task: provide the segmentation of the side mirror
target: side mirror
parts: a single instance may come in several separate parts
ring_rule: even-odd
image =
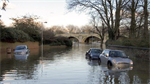
[[[89,51],[86,51],[86,55],[88,52]]]
[[[107,57],[110,55],[106,54],[106,58]]]

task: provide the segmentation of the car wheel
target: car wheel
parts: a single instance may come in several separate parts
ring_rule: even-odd
[[[109,60],[107,64],[108,69],[111,69],[112,68],[112,64]]]
[[[90,59],[93,57],[89,56],[89,60]]]
[[[87,55],[85,55],[86,60],[87,59]]]
[[[101,65],[101,59],[99,57],[98,61],[98,64]]]

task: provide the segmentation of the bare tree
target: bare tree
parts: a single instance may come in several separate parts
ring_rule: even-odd
[[[144,14],[144,34],[143,35],[145,39],[148,39],[149,36],[148,31],[148,0],[144,0],[144,6],[143,4]],[[149,2],[150,4],[150,1]]]
[[[81,31],[82,33],[86,33],[90,34],[92,30],[93,27],[88,25],[83,26],[81,27]]]
[[[99,40],[101,41],[100,48],[103,49],[104,37],[105,37],[106,29],[106,28],[103,21],[101,22],[100,22],[98,17],[92,15],[92,19],[91,22],[93,26],[96,30],[96,31],[93,30],[91,31],[97,34],[98,34],[101,39]]]
[[[144,38],[142,37],[146,38],[148,35],[148,13],[147,9],[148,11],[148,7],[145,8],[145,11],[144,11],[145,4],[146,0],[131,0],[124,9],[124,16],[122,17],[125,21],[123,22],[127,22],[123,24],[127,27],[127,28],[129,31],[129,37],[132,38],[142,38],[140,37]],[[146,14],[145,12],[146,10],[147,12]]]
[[[130,28],[130,32],[129,37],[131,38],[135,38],[136,36],[136,15],[137,11],[136,11],[138,6],[139,0],[131,0],[131,1],[128,6],[129,11],[130,10],[131,15],[130,19],[131,18]]]
[[[120,12],[125,5],[130,1],[128,0],[75,0],[71,1],[73,0],[69,0],[67,1],[68,5],[68,9],[73,10],[73,9],[77,9],[79,11],[85,11],[89,13],[95,13],[99,15],[101,20],[102,20],[107,27],[108,29],[109,39],[110,39],[114,40],[118,38],[119,34],[119,29],[121,17],[120,14],[121,16]],[[114,13],[115,11],[115,15]]]
[[[62,26],[52,26],[50,29],[56,34],[62,34],[68,31]]]
[[[2,6],[1,11],[4,10],[6,11],[7,2],[10,2],[7,0],[2,0]],[[0,15],[0,19],[1,17],[3,15]]]
[[[75,34],[80,32],[78,31],[80,31],[78,26],[71,25],[67,25],[66,27],[69,33],[74,33]]]

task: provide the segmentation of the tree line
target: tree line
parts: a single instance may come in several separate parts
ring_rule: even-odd
[[[120,32],[121,28],[125,29],[127,30],[126,34],[128,35],[128,41],[138,39],[143,42],[143,41],[147,43],[148,39],[149,39],[149,32],[148,28],[150,24],[150,4],[149,6],[150,2],[149,0],[72,0],[67,0],[67,9],[71,11],[75,10],[78,12],[85,12],[91,16],[92,18],[92,23],[94,28],[96,28],[97,32],[102,39],[103,39],[103,35],[106,31],[104,30],[107,30],[109,39],[111,41],[115,41],[119,39],[120,36],[121,38]],[[99,26],[104,26],[100,28],[99,27]],[[149,43],[150,42],[148,42],[147,47]],[[145,41],[146,39],[147,41]],[[131,43],[130,45],[132,45]]]
[[[1,33],[0,35],[1,39],[0,37],[1,42],[7,42],[12,43],[17,42],[21,42],[34,41],[32,42],[39,41],[37,42],[42,43],[42,40],[44,44],[55,45],[61,45],[72,46],[72,41],[65,37],[56,37],[54,33],[51,29],[47,29],[43,26],[43,22],[39,22],[38,20],[39,18],[38,16],[34,16],[26,15],[24,16],[23,16],[15,18],[11,18],[12,22],[13,20],[12,26],[8,27],[7,28],[1,20],[0,21],[0,29]],[[43,41],[42,39],[43,37]]]
[[[70,10],[76,10],[79,12],[85,12],[91,16],[91,21],[92,27],[88,26],[80,28],[79,28],[76,26],[72,25],[68,25],[66,31],[64,30],[62,31],[60,26],[53,26],[50,31],[54,30],[53,31],[54,34],[59,33],[66,33],[64,32],[71,33],[88,33],[93,32],[99,35],[101,39],[101,43],[103,43],[104,37],[106,32],[108,33],[109,41],[108,39],[107,43],[117,43],[116,41],[121,42],[117,44],[132,46],[137,46],[137,45],[142,47],[144,46],[148,46],[149,48],[149,31],[148,27],[150,26],[150,4],[149,6],[150,2],[149,0],[72,0],[66,0],[67,4],[67,9]],[[38,28],[36,31],[32,32],[27,32],[30,34],[27,34],[33,37],[29,39],[40,40],[39,36],[35,34],[35,33],[39,31]],[[9,0],[3,0],[3,4],[2,8],[4,11],[7,4],[5,3]],[[14,25],[17,29],[21,28],[21,30],[25,31],[26,33],[26,30],[23,30],[25,28],[18,27],[21,25],[17,25],[17,27],[14,23]],[[35,28],[36,30],[36,26],[32,25],[30,25],[33,29]],[[13,18],[12,20],[16,22],[17,24],[17,19]],[[120,37],[122,37],[125,39],[121,40],[120,41]],[[125,30],[124,34],[121,34],[123,30],[124,32]],[[23,25],[27,25],[25,24],[20,24]]]

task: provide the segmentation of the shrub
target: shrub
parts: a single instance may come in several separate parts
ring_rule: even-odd
[[[64,41],[66,46],[71,47],[72,45],[72,41],[68,39],[69,40],[66,40]]]
[[[62,44],[59,42],[54,42],[49,45],[51,46],[60,46]]]
[[[69,38],[65,37],[55,37],[55,38],[47,40],[43,40],[45,41],[42,43],[46,44],[50,44],[52,46],[56,46],[65,45],[69,47],[73,46],[72,45],[72,42]]]
[[[122,40],[122,45],[127,46],[132,46],[132,44],[130,40],[129,39],[126,39]]]
[[[1,41],[4,42],[24,42],[32,40],[31,39],[28,34],[27,34],[24,32],[20,30],[18,30],[14,28],[5,28],[1,30]]]
[[[114,40],[108,40],[106,41],[106,45],[109,45],[107,44],[112,45],[117,45],[130,46],[141,47],[145,47],[149,48],[150,46],[150,41],[145,39],[130,39],[124,38],[126,39],[120,39],[112,41]]]

